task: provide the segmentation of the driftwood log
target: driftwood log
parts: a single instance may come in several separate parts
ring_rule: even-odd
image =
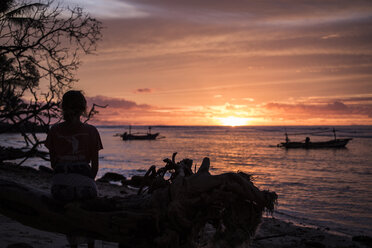
[[[5,160],[11,160],[23,158],[28,157],[44,157],[48,155],[48,153],[46,152],[40,151],[36,149],[33,149],[25,151],[24,149],[10,147],[6,147],[0,146],[0,162],[4,161]]]
[[[174,163],[175,154],[172,160],[166,159],[166,166],[159,169],[151,167],[145,177],[137,195],[130,195],[125,197],[101,198],[64,204],[53,199],[47,194],[40,191],[23,186],[14,182],[0,180],[0,213],[8,216],[22,223],[39,229],[67,234],[81,235],[103,240],[118,242],[124,246],[135,247],[236,247],[244,243],[249,243],[255,232],[261,220],[264,211],[273,211],[278,196],[273,192],[262,191],[253,185],[250,175],[241,172],[213,175],[209,174],[209,159],[205,158],[197,173],[192,172],[192,160],[187,159]]]

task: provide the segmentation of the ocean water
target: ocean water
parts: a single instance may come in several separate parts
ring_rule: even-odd
[[[296,223],[324,228],[328,228],[332,231],[348,235],[367,235],[372,236],[372,126],[342,126],[336,127],[338,138],[349,137],[353,138],[345,149],[284,149],[276,146],[279,142],[284,142],[284,132],[287,131],[291,140],[302,141],[308,135],[312,141],[333,139],[333,134],[330,127],[315,126],[305,127],[183,127],[161,126],[152,128],[152,132],[160,132],[160,139],[152,141],[123,141],[116,134],[128,131],[126,126],[98,126],[104,148],[100,153],[100,164],[99,177],[109,171],[120,173],[128,177],[143,174],[152,165],[159,167],[164,166],[163,158],[171,158],[173,152],[178,152],[176,161],[186,158],[193,159],[197,169],[204,157],[209,157],[211,161],[211,174],[242,171],[253,175],[256,185],[261,189],[267,189],[276,192],[279,196],[277,209],[274,214],[275,217],[292,221]],[[24,144],[21,137],[15,134],[1,134],[0,139],[0,144],[14,145],[19,147]],[[25,164],[32,166],[49,163],[36,159],[31,159]],[[134,126],[131,133],[146,132],[148,127]]]

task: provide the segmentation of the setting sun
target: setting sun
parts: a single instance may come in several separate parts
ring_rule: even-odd
[[[222,118],[218,118],[218,119],[222,125],[227,126],[241,126],[248,125],[249,118],[245,118],[230,116],[228,117]]]

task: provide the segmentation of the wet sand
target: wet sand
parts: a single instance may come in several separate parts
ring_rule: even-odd
[[[276,248],[294,247],[305,248],[321,248],[325,247],[334,248],[355,248],[372,247],[372,243],[353,241],[351,237],[335,235],[330,233],[326,230],[298,226],[288,222],[269,217],[265,217],[252,243],[242,247],[267,248],[265,247]],[[63,234],[41,231],[21,224],[7,217],[0,215],[0,247],[35,247],[33,248],[44,247],[69,247],[67,239]],[[20,168],[8,163],[0,164],[0,179],[12,180],[22,184],[48,192],[50,188],[51,173],[39,171],[29,168]],[[97,182],[97,186],[101,196],[107,196],[122,195],[134,192],[130,189],[120,186]],[[104,241],[96,241],[96,247],[104,248],[118,247],[118,244]],[[79,247],[86,247],[86,245],[82,245]],[[11,246],[17,244],[19,246]]]

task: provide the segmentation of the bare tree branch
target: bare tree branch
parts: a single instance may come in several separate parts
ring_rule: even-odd
[[[84,54],[90,54],[95,51],[97,43],[101,38],[101,23],[88,15],[79,7],[71,8],[64,8],[50,0],[42,0],[35,2],[12,0],[2,0],[0,6],[0,123],[12,124],[12,129],[16,129],[24,138],[26,145],[31,146],[30,152],[34,152],[42,143],[34,131],[27,128],[30,123],[43,128],[47,131],[50,124],[60,121],[62,117],[61,112],[58,107],[63,93],[72,87],[77,80],[75,74],[80,65],[80,56]],[[88,121],[96,112],[95,107],[102,107],[94,104],[87,118]],[[0,132],[9,131],[5,129]]]
[[[94,116],[94,115],[98,113],[98,112],[95,108],[95,107],[104,108],[105,108],[109,105],[103,105],[105,106],[95,104],[94,102],[93,105],[87,116],[87,119],[83,122],[86,123]]]

